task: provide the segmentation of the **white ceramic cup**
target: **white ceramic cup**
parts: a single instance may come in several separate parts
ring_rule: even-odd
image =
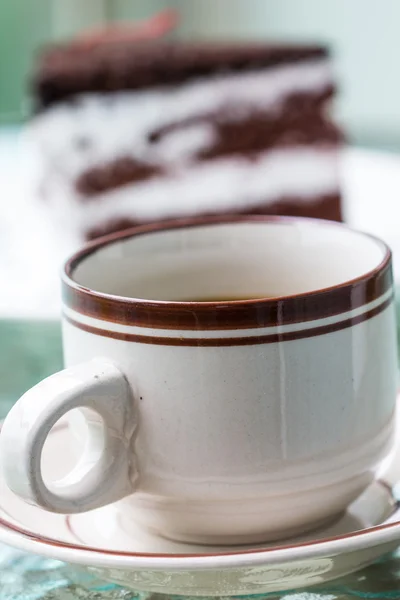
[[[30,389],[10,411],[1,433],[1,456],[7,483],[16,494],[51,511],[66,513],[82,512],[120,500],[119,511],[127,530],[133,521],[165,537],[202,543],[249,543],[284,536],[310,528],[338,514],[367,487],[392,446],[397,376],[396,335],[390,252],[383,242],[334,223],[266,217],[238,217],[180,222],[141,228],[103,239],[86,247],[68,262],[63,273],[65,369]],[[58,482],[44,482],[41,472],[41,453],[47,436],[54,424],[67,412],[78,407],[80,416],[71,420],[76,436],[86,439],[85,449],[74,471]],[[199,302],[195,299],[245,297],[255,300]]]

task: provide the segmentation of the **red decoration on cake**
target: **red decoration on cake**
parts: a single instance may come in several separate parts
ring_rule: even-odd
[[[89,46],[107,43],[126,41],[135,41],[156,39],[164,36],[171,32],[177,25],[179,20],[178,13],[173,10],[166,10],[153,16],[148,19],[131,23],[115,23],[87,30],[75,39],[75,43],[84,46]]]

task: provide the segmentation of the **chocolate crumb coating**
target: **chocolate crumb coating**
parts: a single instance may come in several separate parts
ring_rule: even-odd
[[[53,104],[79,94],[91,92],[108,93],[124,90],[135,90],[176,85],[186,81],[218,74],[245,72],[276,67],[285,64],[289,65],[305,60],[322,59],[327,57],[327,49],[321,46],[247,44],[201,43],[184,43],[180,42],[123,40],[105,44],[100,43],[87,47],[76,44],[68,44],[52,47],[43,51],[39,61],[38,68],[33,78],[33,87],[38,109],[44,109]]]

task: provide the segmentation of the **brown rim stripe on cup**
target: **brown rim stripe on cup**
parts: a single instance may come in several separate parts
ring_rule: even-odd
[[[386,253],[380,265],[361,277],[324,289],[298,295],[275,298],[226,302],[172,302],[143,300],[109,295],[94,291],[77,284],[73,279],[73,271],[81,261],[97,250],[111,243],[126,239],[133,236],[146,235],[166,230],[222,224],[245,223],[266,223],[270,222],[297,223],[305,222],[314,223],[321,227],[325,226],[344,228],[343,224],[309,219],[298,219],[287,217],[253,216],[237,216],[188,219],[139,227],[102,238],[88,245],[69,260],[66,265],[63,277],[63,302],[69,308],[81,314],[98,319],[115,323],[156,329],[201,330],[247,329],[290,324],[320,319],[344,313],[362,306],[378,298],[392,287],[391,251],[386,246]]]
[[[92,334],[128,342],[147,344],[171,346],[212,347],[240,346],[247,345],[255,345],[291,341],[318,336],[342,330],[359,324],[376,316],[386,309],[393,302],[393,294],[387,300],[377,307],[363,314],[346,319],[342,321],[327,325],[294,332],[287,332],[255,336],[223,338],[193,338],[139,335],[107,330],[81,323],[64,314],[63,319],[75,327]]]

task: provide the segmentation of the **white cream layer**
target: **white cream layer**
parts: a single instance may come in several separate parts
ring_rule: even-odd
[[[233,157],[193,164],[188,167],[171,171],[168,175],[121,187],[87,200],[79,197],[71,184],[59,177],[53,179],[50,191],[57,211],[63,219],[71,219],[83,232],[88,226],[94,227],[113,219],[128,218],[146,221],[194,215],[212,211],[221,212],[274,203],[285,197],[294,196],[304,203],[311,202],[318,196],[338,192],[338,155],[334,149],[325,147],[306,147],[284,148],[266,152],[256,160]]]
[[[62,170],[66,179],[75,178],[87,169],[112,161],[119,157],[130,156],[142,162],[165,166],[192,161],[198,152],[213,147],[217,134],[211,120],[206,119],[208,114],[222,111],[227,119],[243,119],[256,110],[272,114],[280,110],[282,103],[295,92],[320,92],[332,83],[332,74],[329,61],[318,59],[245,73],[207,78],[173,88],[162,88],[150,91],[124,92],[109,95],[91,94],[82,96],[74,103],[57,105],[36,118],[30,128],[33,137],[54,168]],[[203,119],[199,125],[188,126],[167,135],[158,143],[151,143],[148,136],[156,130],[192,118]],[[90,147],[83,149],[78,147],[80,140],[89,140]]]

